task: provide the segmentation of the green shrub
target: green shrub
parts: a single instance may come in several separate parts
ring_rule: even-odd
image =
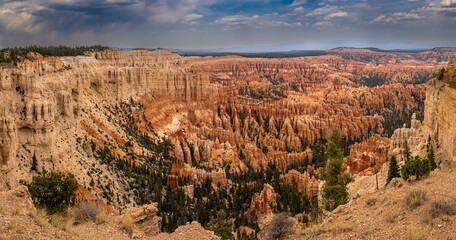
[[[428,158],[422,159],[418,156],[414,156],[416,157],[411,159],[408,162],[401,167],[401,173],[404,180],[408,180],[411,176],[415,176],[418,181],[421,176],[429,175],[428,174],[430,173],[432,166],[431,168],[431,163]]]
[[[411,191],[407,198],[406,199],[406,204],[409,209],[412,210],[419,206],[423,204],[426,199],[426,193],[425,191],[417,190],[415,191]]]
[[[429,208],[429,213],[433,219],[439,216],[444,214],[449,215],[454,215],[456,212],[455,205],[444,201],[438,200],[440,201],[436,201],[432,202]]]
[[[74,205],[76,196],[75,192],[77,191],[78,185],[72,174],[64,174],[56,172],[51,172],[43,176],[37,176],[33,177],[31,182],[27,183],[23,182],[27,187],[30,193],[34,203],[38,207],[44,207],[49,214],[53,214],[59,212],[65,212],[68,208],[68,206]]]

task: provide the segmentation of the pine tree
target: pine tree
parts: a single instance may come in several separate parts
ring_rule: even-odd
[[[426,146],[427,150],[428,153],[430,151],[431,141],[431,137],[432,136],[428,135],[428,142]]]
[[[32,164],[31,171],[37,171],[37,161],[35,151],[32,157]]]
[[[432,145],[430,145],[429,152],[427,156],[427,157],[429,160],[431,164],[431,170],[435,170],[437,167],[435,160],[434,150]]]
[[[326,182],[323,188],[323,196],[325,204],[325,208],[330,211],[333,210],[340,205],[345,204],[348,200],[348,193],[346,185],[344,176],[345,168],[343,161],[343,153],[341,147],[340,147],[343,137],[342,133],[338,129],[334,129],[329,139],[330,142],[327,148],[327,153],[330,160],[324,170],[323,175],[325,178]]]
[[[229,218],[227,213],[223,210],[221,210],[217,212],[217,218],[211,218],[210,222],[209,222],[207,227],[204,227],[208,230],[214,231],[215,234],[223,239],[231,239],[233,238],[232,234],[233,228],[234,226],[232,222]]]
[[[405,151],[402,153],[404,154],[403,157],[405,158],[405,162],[408,162],[411,158],[411,153],[406,139],[404,139],[405,143]]]
[[[399,177],[401,177],[399,170],[399,169],[396,158],[394,155],[390,160],[388,174],[386,185],[388,185],[390,181],[394,178]]]

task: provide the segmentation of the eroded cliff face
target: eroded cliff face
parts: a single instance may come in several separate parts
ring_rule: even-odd
[[[430,134],[435,146],[442,151],[449,160],[456,160],[456,126],[455,122],[456,112],[456,61],[451,61],[442,73],[442,70],[437,77],[428,82],[426,91],[425,118],[423,124],[426,132],[430,130]]]
[[[157,99],[167,99],[168,103],[174,101],[184,105],[209,100],[209,95],[216,95],[216,89],[211,86],[207,75],[190,73],[175,66],[185,61],[182,57],[164,50],[151,51],[116,51],[111,50],[84,56],[70,57],[43,57],[38,54],[33,55],[33,60],[26,60],[19,62],[17,67],[1,67],[0,72],[0,130],[1,134],[0,155],[0,165],[3,170],[12,170],[17,179],[30,179],[31,156],[35,153],[38,160],[38,169],[71,171],[75,173],[80,183],[87,186],[91,179],[87,166],[96,163],[87,144],[82,144],[81,140],[91,136],[93,141],[102,146],[117,143],[125,145],[127,138],[125,132],[108,121],[104,109],[100,109],[104,103],[112,103],[147,93]],[[108,182],[116,179],[110,176]]]
[[[324,146],[333,127],[341,130],[348,144],[358,142],[374,134],[382,134],[391,114],[409,112],[419,108],[418,102],[424,99],[424,86],[393,83],[371,88],[360,86],[358,81],[362,75],[402,76],[397,81],[413,81],[412,63],[403,63],[409,67],[402,71],[390,64],[376,66],[332,56],[279,59],[252,59],[236,57],[182,57],[164,50],[149,51],[143,50],[125,51],[108,50],[75,57],[43,57],[36,54],[14,67],[3,67],[0,72],[0,97],[6,100],[0,103],[1,165],[18,179],[30,179],[37,171],[30,171],[32,154],[38,158],[38,169],[66,171],[74,174],[87,196],[101,199],[115,209],[123,209],[143,202],[138,190],[145,182],[131,180],[131,172],[123,172],[127,166],[138,171],[160,171],[166,184],[176,191],[181,188],[193,199],[193,184],[210,179],[214,188],[230,186],[230,175],[240,173],[246,170],[261,171],[274,164],[289,184],[296,180],[298,190],[310,196],[319,195],[318,169],[308,168],[307,165],[321,164],[314,152],[316,146]],[[370,159],[354,154],[352,158],[358,172],[366,172],[376,168],[377,163],[383,161],[384,152],[378,153],[369,142],[368,147],[360,147],[358,152],[367,151]],[[437,64],[416,62],[420,74],[430,74]],[[149,188],[140,193],[152,196]],[[289,169],[303,167],[301,173]],[[169,145],[170,151],[161,151]]]
[[[422,123],[413,117],[411,120],[411,128],[403,128],[397,129],[392,137],[390,155],[396,155],[399,159],[404,160],[404,154],[407,147],[410,151],[412,156],[417,155],[424,157],[427,153],[427,145],[432,144],[434,148],[438,153],[438,159],[443,161],[448,160],[452,161],[456,159],[456,143],[455,139],[456,133],[455,114],[456,106],[456,90],[455,86],[456,80],[456,62],[452,60],[445,69],[440,71],[436,77],[428,82],[426,88],[426,95],[424,119]]]

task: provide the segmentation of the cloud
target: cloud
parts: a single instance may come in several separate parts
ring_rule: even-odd
[[[187,21],[192,21],[197,20],[203,18],[203,15],[199,14],[191,13],[193,14],[190,14],[186,15],[184,19],[182,20]]]
[[[328,20],[335,18],[339,18],[346,17],[348,16],[348,13],[343,11],[339,11],[339,12],[332,13],[328,15],[323,19]]]
[[[440,5],[447,7],[448,6],[456,5],[456,0],[442,0],[440,3]]]
[[[389,17],[385,15],[384,14],[380,15],[372,20],[371,19],[371,23],[397,23],[403,21],[409,21],[416,20],[424,18],[424,16],[420,16],[419,14],[415,13],[398,12],[390,15]]]
[[[388,18],[384,15],[379,15],[379,16],[372,20],[371,23],[386,22],[392,21],[390,19],[386,19]]]
[[[262,21],[261,20],[260,25],[264,25],[277,27],[282,26],[289,27],[302,26],[302,23],[300,22],[292,22],[292,23],[281,21]]]
[[[314,10],[306,15],[306,16],[310,16],[323,15],[329,14],[334,12],[337,11],[337,7],[329,5],[326,5],[326,6],[319,8],[314,9]]]
[[[418,19],[423,18],[416,13],[411,13],[400,12],[392,14],[392,18],[398,20],[407,20]]]
[[[300,6],[300,7],[295,8],[293,11],[294,12],[300,12],[304,10],[305,10],[305,8]]]
[[[137,0],[133,1],[119,0],[67,0],[63,1],[55,0],[22,0],[20,1],[0,0],[0,27],[12,31],[21,31],[25,33],[31,33],[42,31],[44,35],[51,32],[68,35],[70,33],[89,31],[96,31],[107,30],[111,28],[118,28],[119,26],[134,27],[167,23],[172,23],[183,20],[193,22],[203,16],[199,14],[191,13],[194,10],[201,4],[199,0]]]
[[[38,32],[43,28],[43,24],[38,21],[36,16],[32,15],[32,7],[42,11],[43,8],[33,3],[28,4],[23,2],[7,2],[0,5],[0,22],[0,30],[2,25],[6,30],[15,32],[32,33]]]
[[[1,18],[5,25],[5,29],[17,32],[32,33],[38,32],[42,29],[43,25],[43,24],[36,22],[36,18],[32,15],[30,13],[24,12],[16,12],[9,10],[5,10],[1,12],[0,13],[0,20]]]
[[[331,22],[325,21],[320,21],[322,22],[317,22],[313,25],[318,26],[331,26]]]
[[[250,16],[238,15],[230,15],[232,16],[227,16],[220,18],[215,21],[215,24],[237,25],[241,24],[245,24],[249,23],[258,19],[260,17],[257,15]]]
[[[302,5],[308,2],[306,1],[308,0],[294,0],[292,4],[289,6],[297,6]]]

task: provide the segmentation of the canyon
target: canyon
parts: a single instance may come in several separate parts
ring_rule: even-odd
[[[454,49],[436,49],[413,54],[381,53],[366,49],[334,49],[328,55],[290,58],[248,58],[236,56],[214,57],[184,57],[166,50],[109,50],[89,52],[82,56],[55,57],[29,53],[26,59],[14,65],[0,65],[0,162],[2,191],[20,188],[19,180],[31,181],[32,177],[48,171],[59,171],[73,173],[79,185],[78,200],[94,200],[114,214],[129,212],[151,224],[159,224],[160,219],[141,215],[143,211],[166,220],[176,217],[157,193],[181,195],[197,212],[213,203],[205,195],[230,195],[224,202],[236,204],[240,226],[258,232],[264,229],[250,225],[243,214],[262,222],[283,204],[272,178],[310,198],[319,198],[323,180],[320,172],[326,162],[325,147],[332,129],[339,129],[344,135],[345,163],[352,175],[366,177],[379,173],[392,155],[400,157],[407,144],[413,155],[424,156],[429,137],[440,158],[454,161],[456,155],[455,128],[452,115],[455,108],[456,62],[447,63],[455,54]],[[205,215],[189,212],[190,217],[171,229],[149,228],[143,231],[152,236],[172,237],[158,231],[205,231],[201,228],[211,220],[185,225]],[[268,177],[271,183],[256,180],[261,173]],[[31,170],[33,155],[38,161],[37,170]],[[216,238],[208,233],[208,239]]]

